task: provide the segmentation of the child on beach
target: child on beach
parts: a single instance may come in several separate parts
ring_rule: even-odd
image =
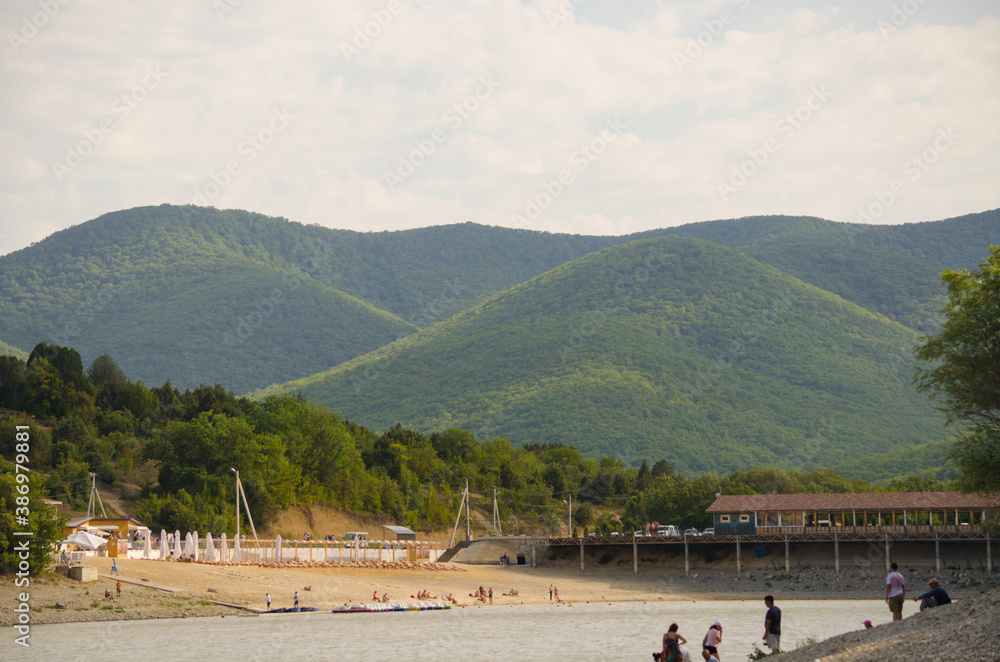
[[[722,623],[717,621],[711,626],[702,643],[703,648],[702,653],[703,658],[708,662],[713,656],[718,662],[718,646],[722,640]]]

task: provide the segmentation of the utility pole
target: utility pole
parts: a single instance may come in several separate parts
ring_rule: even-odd
[[[456,520],[448,547],[452,547],[454,542],[455,536],[457,532],[457,528],[461,520],[462,509],[465,507],[467,512],[468,506],[468,480],[466,480],[466,486],[463,492],[462,499],[460,503],[459,509],[456,515]],[[468,519],[467,522],[467,540],[469,535],[468,532]]]
[[[236,507],[236,539],[239,540],[240,536],[240,501],[239,478],[239,473],[235,468],[231,468],[231,472],[235,473],[236,486],[235,489],[236,499],[235,503]]]
[[[571,491],[569,495],[568,506],[569,504],[568,511],[568,537],[572,539],[572,495]]]
[[[102,517],[107,518],[106,512],[103,505],[100,495],[96,487],[96,473],[91,473],[92,486],[89,499],[87,514],[88,518],[94,518],[96,515],[96,505],[100,505]]]
[[[466,520],[466,540],[471,542],[471,529],[469,507],[470,503],[469,496],[469,478],[466,479],[465,496]]]
[[[502,536],[502,522],[499,513],[497,497],[497,488],[495,485],[493,488],[493,528],[498,534]]]

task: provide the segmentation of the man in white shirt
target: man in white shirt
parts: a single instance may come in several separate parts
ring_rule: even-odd
[[[894,621],[902,619],[902,609],[905,598],[905,579],[898,571],[898,565],[895,563],[891,563],[891,571],[886,578],[886,589],[885,600],[888,605],[893,616]]]

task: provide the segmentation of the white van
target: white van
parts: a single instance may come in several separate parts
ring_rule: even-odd
[[[675,525],[667,525],[665,526],[660,526],[656,534],[661,537],[669,537],[680,536],[680,533]]]

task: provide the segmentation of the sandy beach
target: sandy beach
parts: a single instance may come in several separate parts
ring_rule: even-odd
[[[29,589],[34,624],[86,621],[237,615],[241,609],[265,609],[265,594],[269,593],[275,608],[292,606],[296,590],[302,606],[324,609],[370,601],[374,592],[390,601],[413,601],[420,590],[436,596],[453,595],[460,606],[484,605],[471,596],[480,586],[494,591],[493,605],[550,603],[549,585],[556,587],[563,602],[757,599],[770,592],[782,600],[811,599],[878,599],[884,575],[879,568],[847,568],[838,573],[827,567],[796,568],[789,575],[761,567],[739,575],[719,569],[699,568],[686,578],[682,569],[667,563],[641,569],[638,575],[621,565],[596,566],[580,572],[578,564],[549,561],[533,569],[529,566],[471,565],[455,563],[431,564],[432,568],[342,567],[259,567],[255,565],[221,565],[153,560],[118,559],[119,576],[111,576],[111,558],[90,557],[86,563],[97,568],[100,579],[84,584],[54,573],[33,580]],[[954,598],[970,597],[1000,584],[1000,577],[970,570],[952,569],[939,574]],[[903,568],[915,588],[921,588],[927,568]],[[104,600],[106,589],[114,596],[117,580],[122,582],[121,598]],[[13,613],[0,613],[0,625],[12,625]],[[503,595],[516,588],[518,596]]]

